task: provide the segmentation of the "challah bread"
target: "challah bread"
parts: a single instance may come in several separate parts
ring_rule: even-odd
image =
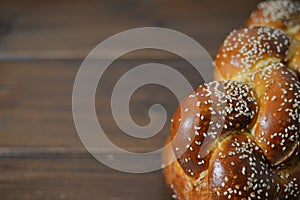
[[[165,149],[163,156],[163,163],[169,163],[174,160],[172,164],[165,167],[164,174],[167,182],[179,200],[196,200],[205,199],[209,200],[234,199],[300,199],[300,161],[299,157],[300,145],[299,131],[300,125],[300,83],[293,67],[287,67],[292,46],[291,38],[281,29],[254,26],[235,30],[225,39],[215,59],[215,81],[203,84],[181,102],[172,119],[171,130],[167,143],[171,143],[171,147]]]
[[[173,149],[166,149],[164,159],[172,159],[177,156],[178,161],[165,168],[164,172],[167,181],[179,199],[250,199],[285,199],[295,199],[300,195],[298,185],[300,181],[298,154],[299,138],[298,133],[299,121],[298,108],[293,108],[300,100],[299,92],[299,84],[293,74],[286,70],[285,66],[279,63],[270,65],[263,70],[259,70],[253,78],[258,84],[251,86],[242,81],[236,81],[212,82],[201,86],[190,96],[183,100],[174,116],[171,131],[170,140],[174,139],[172,143]],[[281,106],[284,101],[280,97],[267,100],[264,94],[271,95],[278,89],[278,81],[271,81],[277,78],[287,82],[285,89],[289,94],[279,94],[284,96],[288,102],[292,99],[291,103]],[[253,91],[258,90],[258,95]]]
[[[247,27],[263,26],[267,27],[271,27],[283,30],[290,36],[292,40],[292,44],[289,52],[288,59],[289,62],[288,65],[290,67],[294,70],[300,75],[300,2],[295,2],[288,0],[277,0],[275,1],[269,1],[261,2],[258,6],[256,10],[252,12],[246,24]]]

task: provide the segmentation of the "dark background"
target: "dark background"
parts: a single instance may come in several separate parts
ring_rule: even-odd
[[[72,116],[71,103],[72,88],[76,73],[85,56],[100,42],[113,35],[128,29],[147,26],[165,27],[179,31],[191,37],[204,46],[211,56],[215,55],[222,41],[232,29],[242,27],[259,0],[193,0],[189,1],[177,0],[120,0],[116,1],[106,0],[0,0],[0,199],[47,199],[52,200],[57,199],[146,200],[154,200],[171,199],[171,193],[165,185],[161,171],[144,174],[129,174],[118,172],[103,165],[90,156],[82,145],[76,132]],[[126,54],[116,61],[106,73],[104,86],[97,91],[96,101],[99,117],[109,138],[122,148],[137,152],[147,152],[162,146],[168,133],[168,123],[156,137],[142,141],[126,136],[116,127],[109,109],[109,98],[114,81],[129,69],[140,64],[151,62],[163,63],[173,67],[185,74],[194,86],[203,82],[194,72],[187,62],[177,56],[166,52],[145,50]],[[142,88],[136,93],[130,106],[133,118],[140,126],[149,123],[147,115],[148,109],[153,102],[165,105],[170,115],[175,110],[177,103],[172,94],[163,88],[151,85]],[[103,151],[104,156],[110,153]]]

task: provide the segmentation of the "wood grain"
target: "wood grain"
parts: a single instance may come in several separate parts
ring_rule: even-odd
[[[25,200],[36,200],[43,199],[45,200],[62,199],[83,200],[81,199],[94,200],[106,199],[115,200],[142,199],[148,200],[159,199],[171,199],[171,195],[164,183],[162,175],[160,171],[146,174],[129,174],[118,172],[100,164],[92,158],[73,159],[68,157],[66,158],[1,158],[0,166],[1,170],[0,179],[0,193],[1,199],[10,200],[20,199]]]
[[[125,30],[138,27],[153,26],[163,27],[173,29],[184,33],[190,36],[196,40],[201,44],[213,55],[215,54],[225,36],[234,28],[241,27],[251,12],[255,7],[258,0],[248,0],[244,1],[236,0],[230,0],[226,1],[220,0],[192,0],[185,2],[178,0],[148,0],[144,1],[134,0],[125,1],[121,0],[114,1],[104,0],[62,0],[64,1],[38,0],[1,0],[0,5],[0,59],[68,58],[84,58],[90,50],[94,48],[98,43],[111,36]],[[137,54],[134,56],[142,58],[150,56],[148,54]],[[111,49],[110,51],[116,51],[119,49]],[[106,56],[110,56],[108,51]]]
[[[0,199],[10,200],[67,199],[135,200],[139,199],[152,200],[171,199],[171,193],[165,185],[161,171],[143,174],[127,174],[108,168],[91,157],[82,144],[76,131],[72,116],[72,90],[76,74],[85,56],[100,42],[113,35],[132,28],[151,26],[169,28],[186,34],[200,43],[213,57],[228,32],[235,28],[241,27],[259,0],[191,0],[187,1],[175,0],[118,0],[114,1],[106,0],[0,0],[0,7],[0,172]],[[126,54],[112,64],[101,79],[96,92],[96,107],[98,119],[109,139],[121,148],[135,152],[148,152],[162,147],[169,131],[169,122],[164,126],[158,135],[148,139],[139,139],[128,136],[115,124],[110,108],[110,97],[114,85],[123,74],[137,65],[154,62],[168,65],[177,70],[189,80],[194,88],[205,81],[189,63],[176,55],[156,50],[143,50]],[[168,112],[168,122],[178,103],[173,94],[164,88],[156,85],[147,85],[136,91],[129,106],[133,120],[141,126],[149,124],[148,109],[155,103],[163,104]],[[212,69],[200,56],[199,61],[204,63],[201,75],[207,79]],[[96,59],[106,59],[119,50],[117,47],[109,50],[103,55],[99,55]],[[101,156],[111,158],[112,151],[104,148],[100,150]],[[121,120],[127,120],[128,116],[122,116]],[[119,159],[126,159],[125,155],[120,155]],[[82,115],[89,117],[83,109]],[[154,158],[161,159],[158,153]],[[188,54],[195,53],[187,51]]]
[[[73,85],[77,71],[81,63],[79,60],[73,61],[49,61],[15,62],[10,62],[0,63],[0,135],[0,147],[68,147],[83,148],[75,129],[72,113],[72,93]],[[110,97],[114,85],[123,74],[130,69],[140,64],[151,62],[151,60],[121,60],[116,62],[108,68],[100,82],[96,97],[96,106],[98,113],[99,121],[103,126],[105,131],[114,142],[125,148],[139,150],[143,149],[148,150],[162,146],[168,133],[168,122],[161,133],[155,137],[142,141],[125,135],[116,125],[112,116],[110,108]],[[148,112],[149,107],[155,103],[159,103],[165,106],[168,111],[169,116],[168,121],[176,108],[178,103],[172,93],[162,87],[156,86],[149,86],[139,90],[132,98],[132,102],[130,105],[132,117],[136,122],[141,125],[149,123]],[[160,62],[170,66],[180,71],[190,80],[194,87],[203,82],[202,78],[196,75],[193,69],[186,61],[178,60],[165,60]],[[126,115],[120,120],[127,120]]]

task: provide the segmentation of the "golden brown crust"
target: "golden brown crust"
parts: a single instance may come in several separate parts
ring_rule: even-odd
[[[258,110],[254,95],[250,86],[241,82],[233,81],[229,81],[219,82],[215,81],[208,84],[201,85],[194,93],[183,100],[173,117],[173,121],[171,125],[171,138],[173,138],[173,149],[177,157],[180,164],[185,172],[194,178],[198,178],[201,172],[207,169],[211,152],[220,137],[224,134],[230,131],[241,131],[247,128],[252,124],[252,120],[255,119]]]
[[[259,102],[259,108],[258,119],[255,125],[255,129],[253,130],[253,134],[257,143],[263,151],[269,162],[276,166],[282,163],[291,157],[289,156],[294,152],[298,145],[299,131],[299,116],[300,112],[299,108],[300,98],[300,87],[297,78],[291,73],[287,69],[283,64],[280,63],[272,64],[265,66],[265,68],[258,70],[252,74],[250,81],[253,85],[255,93]]]
[[[164,175],[167,183],[169,187],[173,190],[175,198],[180,200],[180,199],[184,200],[185,199],[195,200],[200,199],[209,199],[210,195],[209,193],[210,193],[208,186],[208,181],[207,176],[205,176],[201,178],[196,179],[186,175],[186,174],[178,162],[176,161],[169,165],[164,168]],[[170,163],[170,161],[175,160],[176,160],[173,149],[171,148],[164,148],[163,157],[163,163]],[[168,144],[170,141],[170,136],[167,141]]]
[[[300,31],[300,8],[298,4],[285,0],[274,2],[270,1],[260,4],[257,10],[253,12],[247,24],[251,28],[243,28],[232,32],[226,39],[220,49],[215,60],[215,69],[214,73],[216,81],[200,86],[189,96],[183,100],[172,118],[171,133],[167,143],[171,143],[163,154],[163,161],[166,165],[171,160],[176,160],[170,165],[165,167],[164,172],[167,182],[179,200],[257,199],[300,199],[300,193],[300,83],[298,78],[300,70],[300,32],[294,28],[298,25]]]
[[[273,169],[267,161],[262,151],[256,143],[254,138],[248,132],[244,132],[230,135],[220,142],[213,154],[209,164],[209,170],[204,171],[198,179],[192,178],[185,173],[178,162],[174,162],[170,165],[164,168],[164,174],[167,183],[174,193],[174,197],[179,200],[224,199],[249,199],[250,196],[253,199],[297,199],[299,195],[299,182],[300,174],[299,161],[291,167],[281,170]],[[165,163],[169,163],[165,159],[174,159],[175,156],[172,149],[164,149],[163,158]]]
[[[265,158],[261,149],[257,145],[252,136],[248,133],[244,132],[245,133],[231,135],[222,141],[218,147],[214,152],[210,161],[209,180],[210,190],[214,191],[212,194],[211,199],[247,199],[251,196],[251,199],[276,199],[277,195],[276,192],[270,192],[276,190],[276,174]]]
[[[192,94],[182,101],[173,118],[170,138],[173,146],[164,152],[164,159],[178,159],[178,161],[165,168],[164,172],[167,182],[173,190],[178,199],[222,199],[226,198],[239,199],[250,197],[254,199],[280,199],[286,196],[290,199],[295,199],[300,193],[298,186],[300,181],[297,169],[299,165],[297,161],[299,150],[299,109],[300,97],[299,93],[300,87],[297,78],[280,63],[271,63],[271,64],[246,76],[244,81],[238,81],[212,82],[201,86]],[[212,139],[208,129],[209,125],[220,134]],[[207,144],[211,144],[207,155],[198,157],[201,153],[201,148],[207,149]],[[262,174],[257,173],[263,170]],[[292,172],[287,176],[287,172]]]

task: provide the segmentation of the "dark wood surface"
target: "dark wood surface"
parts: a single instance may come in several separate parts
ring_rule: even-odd
[[[83,59],[98,43],[111,36],[127,29],[146,26],[154,26],[170,28],[189,35],[205,47],[210,54],[214,56],[220,44],[230,30],[241,27],[250,13],[255,7],[258,0],[194,0],[188,1],[172,0],[166,1],[144,0],[121,0],[117,1],[103,0],[62,0],[58,1],[48,0],[1,0],[0,5],[0,194],[0,199],[92,199],[128,200],[147,199],[152,200],[171,199],[171,193],[165,185],[161,171],[143,174],[127,174],[109,168],[97,161],[88,154],[77,135],[72,116],[72,87],[78,69]],[[118,146],[136,152],[153,150],[163,146],[168,133],[168,122],[159,134],[152,138],[143,140],[126,136],[116,126],[111,115],[109,99],[113,86],[120,76],[133,67],[144,63],[153,62],[164,63],[177,69],[187,77],[195,87],[202,82],[201,77],[197,76],[187,62],[171,54],[158,51],[138,51],[124,56],[114,63],[106,73],[104,86],[97,91],[96,100],[99,121],[103,122],[107,135]],[[169,114],[175,110],[177,103],[172,93],[154,86],[149,86],[135,96],[131,109],[134,120],[139,124],[147,124],[148,120],[147,114],[149,106],[154,102],[164,104]],[[108,52],[101,59],[105,59],[112,52]],[[111,153],[103,150],[103,155]]]

